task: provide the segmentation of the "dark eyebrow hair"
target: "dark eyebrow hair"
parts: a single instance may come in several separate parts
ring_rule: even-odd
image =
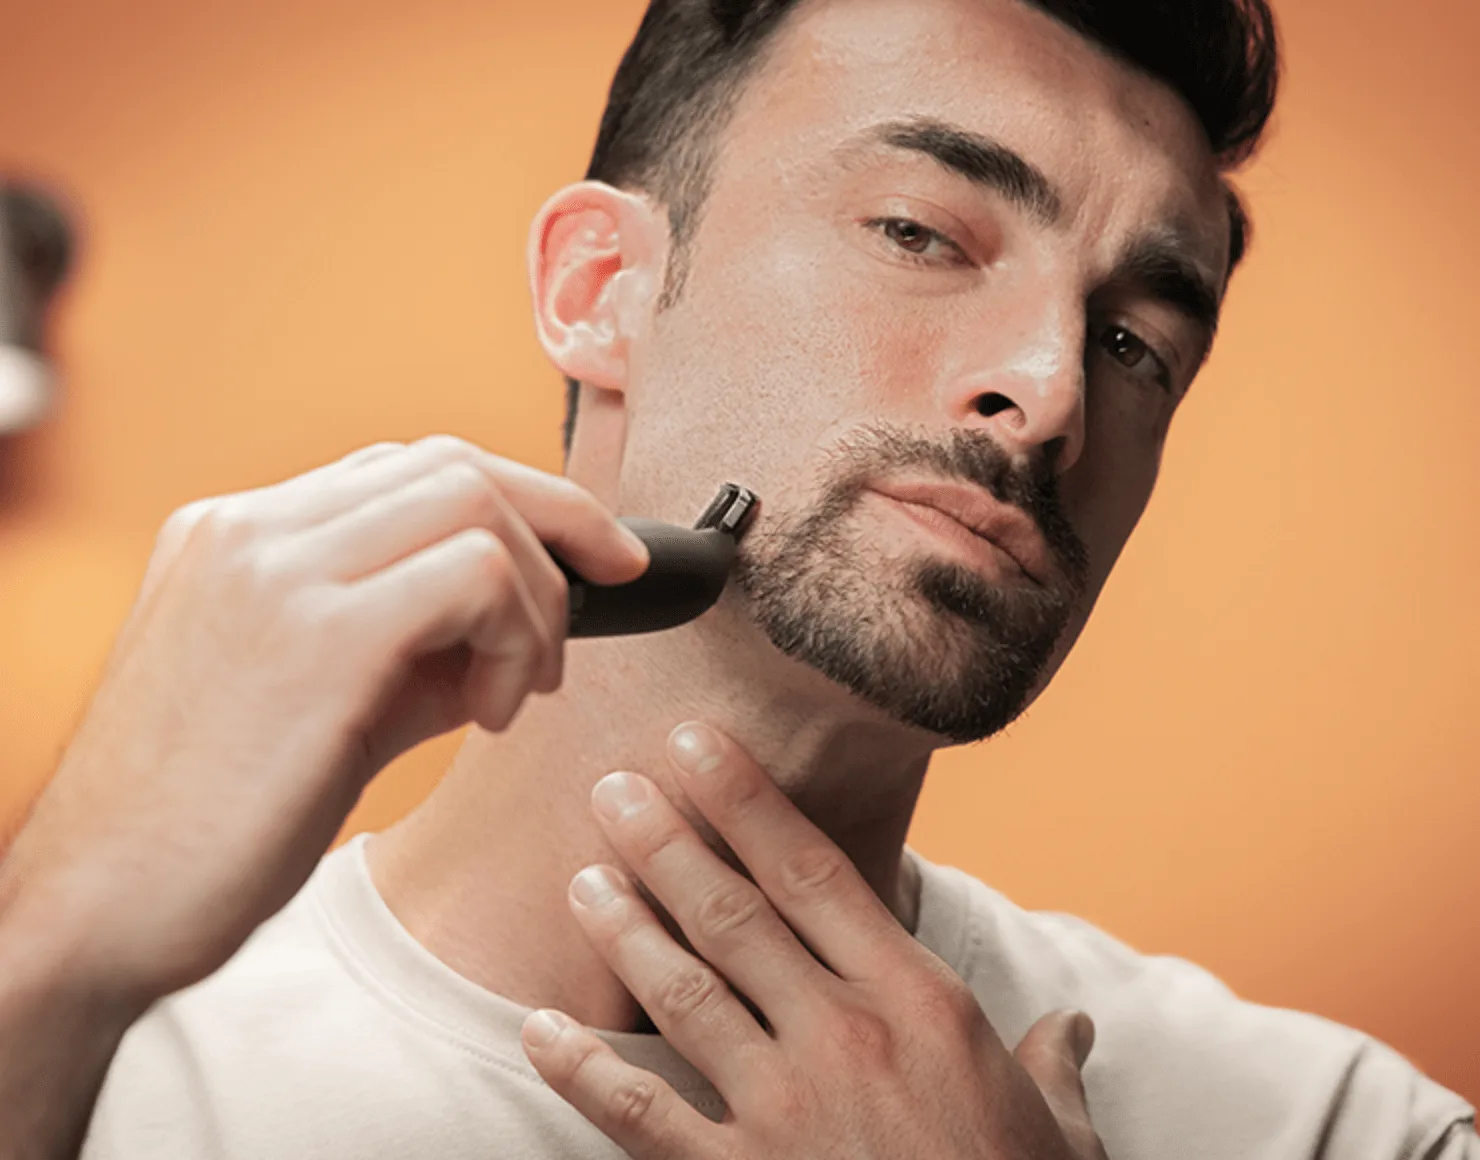
[[[1221,293],[1187,256],[1182,245],[1167,239],[1146,239],[1133,245],[1117,265],[1109,281],[1136,287],[1182,313],[1206,332],[1210,340],[1217,330],[1221,308]]]
[[[867,136],[888,146],[927,155],[948,169],[979,185],[989,188],[1045,225],[1054,225],[1063,217],[1063,199],[1050,179],[1039,169],[1012,150],[986,136],[937,120],[921,118],[887,123],[875,127]]]
[[[1015,151],[982,134],[929,117],[881,123],[867,133],[866,138],[896,148],[927,155],[949,170],[995,192],[1045,226],[1057,225],[1064,216],[1063,198],[1050,178]],[[1216,332],[1221,311],[1221,292],[1189,257],[1186,246],[1170,236],[1147,238],[1131,246],[1117,265],[1110,282],[1133,286],[1184,314],[1211,338]]]

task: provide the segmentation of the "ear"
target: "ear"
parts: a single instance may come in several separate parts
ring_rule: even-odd
[[[646,199],[595,181],[563,188],[544,205],[532,224],[529,247],[529,266],[537,332],[548,357],[567,376],[591,387],[623,393],[628,385],[631,343],[642,333],[657,303],[666,257],[667,232],[661,213]]]

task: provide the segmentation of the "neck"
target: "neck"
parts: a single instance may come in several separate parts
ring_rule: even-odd
[[[787,661],[778,677],[778,657],[708,618],[705,626],[619,641],[579,641],[568,649],[565,682],[558,694],[530,701],[513,727],[497,736],[474,730],[445,779],[418,812],[372,842],[369,857],[375,884],[395,914],[420,943],[461,975],[526,1007],[558,1007],[589,1026],[620,1031],[644,1025],[641,1011],[582,935],[565,902],[569,880],[587,864],[618,861],[591,814],[588,795],[598,779],[618,769],[647,774],[692,818],[663,757],[667,734],[685,720],[703,720],[731,736],[845,853],[908,929],[915,929],[916,884],[902,859],[906,836],[930,754],[930,739],[861,709],[811,670]]]

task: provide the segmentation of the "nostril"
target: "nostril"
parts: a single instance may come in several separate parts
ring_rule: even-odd
[[[1004,395],[994,392],[979,396],[974,403],[979,414],[985,417],[993,417],[1014,406],[1013,402]]]

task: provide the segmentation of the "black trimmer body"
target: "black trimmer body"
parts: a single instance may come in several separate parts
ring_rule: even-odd
[[[590,584],[561,562],[570,586],[570,638],[587,638],[642,634],[666,630],[692,621],[714,606],[725,589],[739,544],[758,500],[752,491],[727,483],[693,529],[643,518],[624,518],[621,522],[639,536],[648,547],[652,561],[646,572],[634,582],[612,586]]]

